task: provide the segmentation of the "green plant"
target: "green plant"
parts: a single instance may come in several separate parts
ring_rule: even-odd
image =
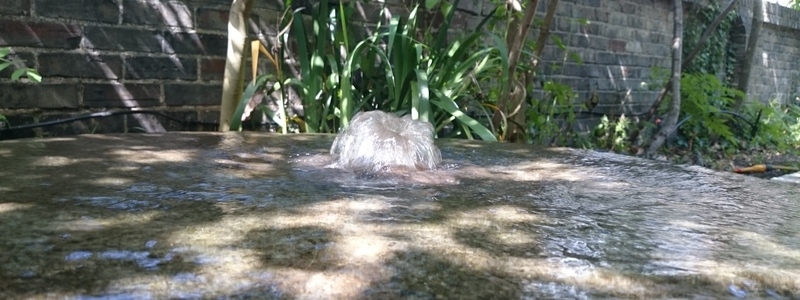
[[[383,31],[357,44],[343,69],[341,110],[343,125],[357,111],[364,109],[379,109],[403,114],[410,113],[413,118],[431,122],[439,133],[447,125],[452,125],[451,136],[461,135],[471,139],[473,132],[485,140],[495,140],[494,134],[485,126],[467,115],[464,111],[471,98],[469,92],[474,78],[499,68],[498,50],[490,45],[473,52],[481,41],[481,24],[471,33],[458,37],[447,43],[449,27],[455,14],[457,0],[453,2],[426,1],[427,10],[438,8],[444,17],[444,23],[438,28],[419,28],[418,18],[421,7],[415,6],[407,18],[393,17]],[[357,72],[373,80],[360,85],[362,89],[350,88],[353,77]],[[385,47],[381,44],[382,40],[386,40]],[[375,68],[376,63],[384,68]]]
[[[539,145],[564,145],[571,142],[575,136],[572,129],[576,120],[576,115],[574,102],[577,96],[570,86],[550,80],[546,82],[543,87],[546,97],[542,99],[531,98],[528,113],[528,126],[529,134],[532,143]]]
[[[738,16],[734,11],[727,15],[718,26],[714,32],[702,46],[703,48],[692,62],[683,69],[683,73],[704,74],[715,74],[720,76],[724,83],[730,84],[733,78],[734,66],[736,62],[735,54],[729,44],[730,38],[730,33],[734,22]],[[721,12],[721,3],[713,2],[707,4],[694,4],[689,7],[685,20],[684,33],[685,45],[698,45],[699,38],[709,25]],[[685,58],[693,49],[692,47],[683,47],[683,54]]]
[[[579,65],[583,64],[582,59],[577,53],[570,51],[568,46],[556,35],[549,37],[553,43],[563,54],[562,60],[558,63],[553,63],[550,67],[554,74],[547,76],[541,73],[536,74],[544,83],[541,88],[544,92],[544,98],[540,99],[533,97],[528,97],[527,122],[526,127],[528,131],[529,142],[539,145],[572,145],[581,144],[580,135],[573,131],[577,121],[577,110],[583,110],[588,108],[584,105],[576,102],[578,96],[570,86],[562,83],[564,68],[569,61]],[[529,60],[538,59],[531,50],[537,47],[531,42],[523,53],[523,57]],[[517,67],[519,73],[532,73],[536,70],[530,69],[525,63]],[[570,20],[580,26],[585,26],[590,23],[584,19]],[[535,83],[532,79],[527,84],[526,90],[531,90],[535,88]]]
[[[500,134],[500,138],[511,142],[522,141],[530,142],[530,138],[526,126],[528,122],[526,107],[532,82],[547,40],[550,35],[550,28],[553,23],[559,0],[547,1],[544,18],[536,20],[536,13],[539,7],[539,0],[529,1],[512,0],[506,1],[490,0],[495,7],[494,11],[488,15],[492,17],[489,26],[490,30],[496,30],[496,24],[503,24],[499,34],[494,35],[495,43],[501,51],[502,71],[499,76],[496,102],[490,105],[494,111],[492,116],[493,128]],[[536,42],[526,42],[530,29],[536,24],[539,30]]]
[[[15,69],[10,76],[11,80],[16,81],[20,79],[23,75],[30,80],[37,83],[41,82],[42,78],[35,69],[26,67],[21,61],[8,59],[8,57],[11,53],[11,48],[0,48],[0,71],[8,68],[13,66]]]
[[[449,126],[449,135],[472,138],[474,134],[485,140],[495,140],[494,133],[484,125],[469,116],[466,112],[467,104],[472,100],[470,92],[476,78],[500,68],[499,50],[491,46],[472,51],[481,44],[481,28],[447,42],[449,25],[454,16],[456,1],[452,4],[447,2],[427,1],[428,9],[438,8],[446,20],[439,28],[419,28],[417,22],[419,7],[415,7],[407,17],[393,17],[388,24],[379,24],[375,33],[361,40],[356,40],[357,33],[347,23],[352,10],[343,3],[333,9],[323,0],[310,9],[310,27],[305,21],[301,11],[294,11],[286,24],[290,29],[282,36],[281,53],[290,53],[288,47],[294,43],[301,73],[299,78],[289,78],[281,81],[273,74],[260,76],[248,86],[243,96],[243,104],[257,91],[285,90],[289,86],[297,89],[304,107],[303,126],[306,132],[335,132],[345,127],[356,112],[363,110],[381,110],[410,115],[414,118],[431,122],[440,133]]]
[[[257,110],[278,124],[283,133],[287,133],[291,123],[286,113],[287,88],[295,88],[300,96],[304,111],[304,117],[291,120],[297,124],[306,132],[336,132],[337,103],[340,73],[345,55],[353,49],[337,47],[350,45],[347,25],[337,32],[337,24],[347,24],[347,22],[337,22],[336,18],[345,21],[352,10],[340,3],[339,7],[331,8],[328,1],[323,1],[311,6],[293,10],[292,1],[287,1],[280,26],[282,34],[278,38],[279,47],[275,57],[258,42],[258,51],[268,56],[276,71],[276,74],[264,74],[257,76],[247,85],[232,119],[231,129],[240,131],[242,114],[255,93],[270,94],[278,90],[280,99],[278,99],[279,111],[275,112],[261,105]],[[296,57],[299,63],[300,71],[299,78],[285,76],[281,63],[291,56]],[[310,33],[303,14],[309,14],[312,30]],[[253,59],[258,59],[257,51],[253,49]]]
[[[750,116],[757,115],[757,130],[749,141],[748,148],[753,148],[772,149],[779,152],[795,151],[800,150],[800,106],[793,104],[782,104],[777,101],[771,101],[767,103],[756,101],[746,103],[743,111]]]
[[[681,81],[681,115],[684,119],[678,124],[679,137],[676,141],[679,146],[690,148],[697,147],[701,149],[709,149],[717,136],[722,138],[727,144],[729,150],[738,147],[740,136],[736,136],[729,125],[738,121],[733,114],[726,113],[725,109],[733,103],[737,97],[743,97],[742,92],[726,86],[715,76],[711,74],[683,74]],[[662,114],[667,110],[663,105],[660,110]]]
[[[23,76],[35,83],[41,83],[42,78],[35,69],[26,67],[21,61],[13,60],[8,58],[11,53],[11,48],[0,48],[0,71],[2,71],[13,66],[15,69],[10,76],[11,81],[18,81]],[[0,129],[6,128],[9,124],[8,119],[4,115],[0,114]]]
[[[612,151],[619,152],[625,151],[629,148],[628,133],[631,129],[631,120],[624,115],[614,118],[610,118],[604,115],[601,119],[600,123],[593,129],[592,146],[595,147]]]

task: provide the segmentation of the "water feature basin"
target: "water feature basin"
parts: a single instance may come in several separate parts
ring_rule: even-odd
[[[680,298],[699,299],[740,298],[800,299],[800,186],[791,184],[592,151],[438,139],[444,164],[438,170],[405,176],[366,176],[325,167],[333,135],[281,135],[254,133],[165,133],[161,134],[96,135],[0,142],[0,299],[153,299],[176,298],[340,299],[628,299]]]

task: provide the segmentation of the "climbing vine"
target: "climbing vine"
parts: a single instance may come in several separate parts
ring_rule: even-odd
[[[739,16],[734,12],[727,15],[703,46],[703,48],[700,53],[687,68],[683,69],[683,73],[700,74],[714,74],[718,76],[723,83],[730,85],[733,79],[734,67],[736,61],[733,49],[729,43],[731,39],[731,30],[735,21]],[[690,6],[684,19],[684,41],[683,55],[685,56],[693,50],[692,45],[697,45],[700,37],[704,31],[722,11],[720,4],[715,2],[708,5],[695,4]]]

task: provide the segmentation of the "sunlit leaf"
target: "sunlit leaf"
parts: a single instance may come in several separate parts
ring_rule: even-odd
[[[42,77],[41,76],[36,70],[32,69],[28,69],[27,71],[27,75],[26,76],[31,80],[35,82],[39,83],[42,81]]]
[[[440,9],[442,14],[446,16],[450,14],[453,7],[453,5],[446,1],[443,1]],[[437,1],[439,0],[435,0],[433,1]]]
[[[440,1],[441,0],[425,0],[425,6],[427,10],[430,10],[437,5]],[[446,1],[443,3],[447,3]]]
[[[412,114],[412,118],[425,122],[429,122],[430,102],[428,80],[427,74],[424,70],[416,69],[416,79],[415,84],[412,84],[412,105],[411,110]]]

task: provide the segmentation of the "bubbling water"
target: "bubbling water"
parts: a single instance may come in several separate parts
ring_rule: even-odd
[[[356,172],[378,173],[389,172],[404,172],[434,170],[441,161],[441,152],[434,144],[434,128],[430,123],[414,120],[409,116],[400,117],[380,111],[370,111],[368,112],[359,112],[352,120],[348,128],[339,133],[333,142],[330,152],[334,162],[332,166],[349,169]]]

